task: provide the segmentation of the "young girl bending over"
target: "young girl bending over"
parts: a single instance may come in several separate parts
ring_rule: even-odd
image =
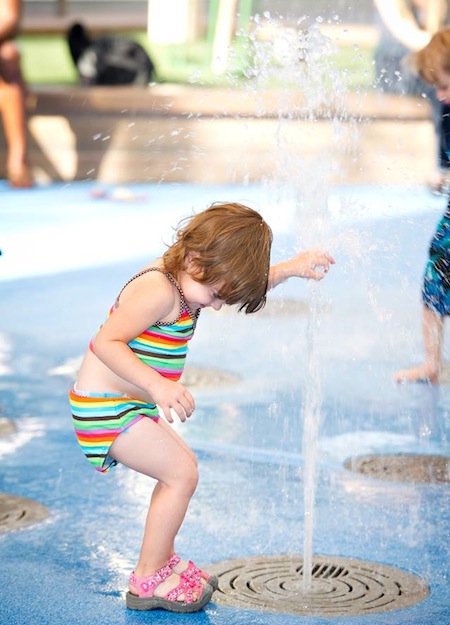
[[[128,608],[139,610],[165,609],[176,612],[195,612],[206,605],[217,587],[218,579],[197,568],[193,562],[183,560],[175,553],[174,542],[198,482],[197,460],[193,452],[171,427],[173,412],[183,422],[193,414],[195,402],[191,392],[178,381],[182,373],[188,348],[202,308],[209,307],[218,310],[225,304],[239,306],[239,310],[251,313],[263,309],[267,291],[292,276],[321,280],[335,261],[328,254],[317,250],[303,252],[289,260],[270,267],[271,230],[259,213],[243,205],[232,203],[214,205],[180,224],[174,244],[168,248],[162,257],[153,261],[127,282],[114,303],[107,319],[91,342],[80,369],[77,381],[69,394],[76,436],[87,458],[98,471],[105,472],[119,462],[136,471],[156,480],[146,520],[138,562],[130,576],[126,602]]]

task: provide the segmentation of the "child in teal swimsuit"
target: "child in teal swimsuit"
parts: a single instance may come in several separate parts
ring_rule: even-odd
[[[209,307],[218,310],[225,304],[236,305],[248,314],[264,308],[267,290],[292,277],[322,279],[334,261],[328,254],[317,250],[304,252],[287,261],[270,267],[271,230],[259,213],[242,205],[233,203],[215,205],[182,223],[177,232],[175,241],[164,254],[133,277],[121,291],[107,319],[91,342],[70,395],[74,427],[79,442],[87,458],[98,471],[105,472],[119,462],[158,481],[152,493],[138,562],[130,577],[126,602],[129,609],[148,610],[159,608],[177,612],[194,612],[205,606],[217,585],[217,579],[176,554],[174,543],[198,481],[197,461],[194,453],[170,426],[174,417],[184,421],[191,416],[195,408],[195,401],[188,388],[179,382],[186,358],[189,341],[192,337],[202,308]]]
[[[422,311],[422,322],[425,357],[423,363],[418,366],[397,372],[394,379],[398,382],[421,382],[438,383],[442,365],[442,351],[444,319],[450,312],[450,202],[446,211],[439,222],[429,248],[429,258],[425,268],[422,291],[423,306]],[[412,57],[418,72],[423,79],[435,88],[437,99],[447,106],[450,105],[450,29],[448,28],[435,34],[427,46]],[[450,122],[447,115],[444,119],[443,147],[450,154],[448,139],[450,131]]]

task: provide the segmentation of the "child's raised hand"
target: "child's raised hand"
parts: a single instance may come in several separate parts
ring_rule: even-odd
[[[176,413],[181,421],[184,422],[191,416],[195,408],[195,402],[193,396],[187,388],[181,384],[161,377],[161,379],[151,393],[153,401],[158,405],[169,423],[173,423],[172,410]]]
[[[312,249],[301,252],[295,256],[288,260],[274,265],[270,268],[269,283],[269,288],[273,288],[280,284],[289,278],[296,277],[307,279],[322,280],[329,271],[330,265],[335,264],[334,258],[327,252],[317,249]]]
[[[287,262],[292,264],[293,275],[301,278],[318,280],[322,280],[329,271],[330,265],[335,264],[334,258],[327,252],[317,249],[311,249],[300,253]]]

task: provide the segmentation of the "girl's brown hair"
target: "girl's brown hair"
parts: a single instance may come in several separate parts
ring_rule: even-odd
[[[412,64],[421,78],[433,86],[436,82],[436,72],[443,71],[450,74],[450,28],[446,28],[436,33],[425,47],[411,56]]]
[[[221,285],[217,296],[228,304],[241,304],[239,309],[249,313],[258,311],[265,305],[269,274],[272,231],[257,211],[237,203],[216,203],[201,213],[182,221],[178,226],[174,244],[167,249],[163,256],[164,269],[176,277],[179,271],[186,269],[187,256],[191,253],[196,270],[190,277],[203,284]]]

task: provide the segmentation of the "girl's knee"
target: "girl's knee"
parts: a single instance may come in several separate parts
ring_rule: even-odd
[[[192,496],[198,486],[199,476],[198,469],[195,463],[189,462],[179,467],[175,468],[174,475],[173,486],[180,489],[186,496]]]
[[[195,453],[191,450],[191,457],[194,464],[198,471],[198,459]]]
[[[7,40],[3,43],[0,48],[0,59],[6,62],[11,63],[20,63],[20,52],[14,41]]]
[[[194,493],[197,487],[199,479],[199,474],[197,466],[193,465],[187,473],[186,478],[186,489],[192,494]]]

